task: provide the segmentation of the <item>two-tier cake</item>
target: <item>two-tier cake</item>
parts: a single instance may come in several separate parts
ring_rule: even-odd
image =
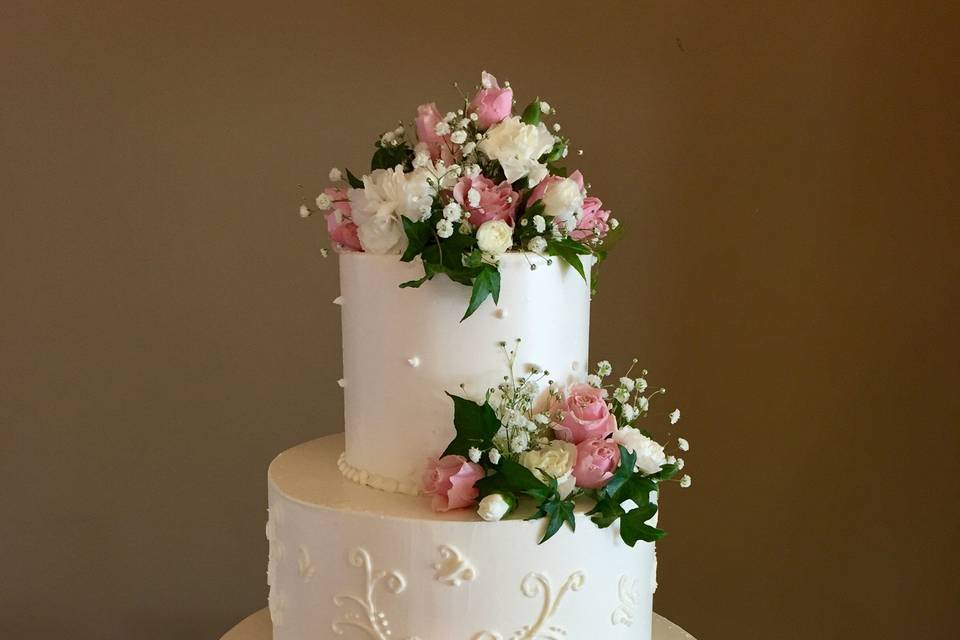
[[[619,226],[579,176],[563,168],[569,142],[545,122],[553,108],[538,98],[516,116],[512,90],[485,72],[482,88],[459,109],[443,114],[432,104],[420,106],[414,125],[390,130],[378,138],[370,175],[345,174],[347,185],[327,188],[302,215],[322,210],[339,259],[341,290],[335,301],[342,311],[345,433],[315,440],[280,454],[269,469],[269,607],[275,640],[346,638],[445,640],[501,640],[587,638],[649,640],[656,578],[657,500],[660,485],[676,477],[684,463],[651,436],[675,428],[680,412],[655,413],[649,403],[659,393],[634,366],[618,377],[606,360],[591,368],[588,359],[590,301],[597,270]],[[686,452],[688,441],[674,436],[671,446]],[[338,183],[345,175],[335,168],[329,178]]]

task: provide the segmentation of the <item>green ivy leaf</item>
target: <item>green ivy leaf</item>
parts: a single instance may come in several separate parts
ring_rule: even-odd
[[[404,216],[401,217],[406,236],[408,240],[408,245],[400,260],[404,262],[410,262],[423,251],[427,244],[432,238],[432,228],[430,220],[418,221],[414,221]]]
[[[613,497],[620,488],[633,476],[637,457],[636,453],[628,451],[623,445],[618,445],[621,462],[613,476],[603,488],[601,494],[606,497]]]
[[[481,405],[467,399],[447,393],[454,403],[454,424],[456,431],[456,435],[442,455],[455,455],[468,456],[470,447],[475,447],[481,450],[489,449],[492,445],[491,441],[501,425],[492,407],[486,402]]]
[[[346,169],[347,179],[348,184],[351,188],[360,189],[364,188],[364,184],[362,180],[358,178],[348,169]]]
[[[664,481],[672,479],[679,472],[679,468],[677,464],[665,464],[661,466],[660,471],[647,477],[660,481]]]
[[[545,529],[544,534],[538,544],[542,544],[554,536],[560,529],[564,523],[567,523],[571,530],[575,530],[574,502],[571,500],[562,500],[556,498],[550,500],[542,505],[537,517],[543,517],[547,519],[547,523]]]
[[[472,292],[470,302],[461,322],[474,313],[486,299],[487,297],[492,296],[495,304],[499,301],[501,281],[499,270],[494,266],[486,264],[481,267],[479,272],[474,279]]]
[[[525,109],[522,115],[521,119],[524,124],[535,125],[539,123],[541,118],[541,110],[539,97],[536,97]]]
[[[549,239],[547,245],[547,253],[562,260],[575,269],[587,283],[587,280],[583,263],[579,256],[590,254],[590,250],[585,247],[580,243],[567,238],[561,240]]]
[[[667,533],[646,523],[657,511],[657,506],[651,503],[632,510],[628,512],[620,518],[620,529],[621,537],[625,543],[632,547],[639,541],[653,542],[663,537]]]

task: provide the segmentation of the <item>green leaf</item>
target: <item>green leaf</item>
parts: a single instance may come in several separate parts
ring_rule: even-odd
[[[561,500],[556,494],[548,501],[542,504],[540,510],[532,519],[543,517],[547,518],[547,522],[543,536],[538,544],[542,544],[554,536],[560,529],[565,522],[571,529],[575,531],[575,520],[574,511],[575,505],[572,500]]]
[[[606,528],[610,526],[626,513],[624,509],[612,498],[605,498],[598,501],[594,507],[587,514],[599,528]]]
[[[491,439],[501,426],[492,407],[486,403],[480,405],[470,400],[447,393],[454,403],[454,424],[456,431],[456,436],[447,447],[442,455],[460,455],[465,457],[469,455],[469,448],[475,447],[481,450],[489,449],[492,445]]]
[[[677,464],[665,464],[661,466],[660,471],[647,477],[661,481],[671,480],[679,471],[679,468]]]
[[[400,260],[404,262],[409,262],[422,252],[426,245],[432,238],[432,226],[430,220],[416,221],[411,220],[405,216],[401,216],[404,230],[408,240],[408,245]]]
[[[425,275],[424,277],[417,279],[404,282],[399,285],[399,288],[418,288],[427,281],[431,279],[431,277]]]
[[[537,97],[525,108],[521,119],[524,124],[535,125],[539,123],[541,118],[541,110],[539,97]]]
[[[565,138],[558,137],[555,142],[551,150],[541,156],[537,161],[543,164],[550,164],[562,158],[564,150],[567,146],[568,142]]]
[[[470,302],[461,322],[474,313],[486,299],[487,297],[492,296],[495,304],[499,299],[501,280],[499,270],[494,266],[487,264],[482,267],[474,279],[472,292]]]
[[[637,457],[635,453],[631,452],[621,445],[618,445],[621,462],[613,476],[602,489],[602,495],[609,497],[613,497],[620,488],[633,475]]]
[[[579,243],[568,239],[560,240],[549,239],[547,245],[547,253],[552,256],[558,257],[577,271],[586,283],[587,280],[583,263],[579,256],[591,253]]]
[[[631,548],[639,541],[653,542],[663,537],[667,533],[646,523],[657,511],[656,505],[651,503],[632,510],[628,512],[620,518],[620,529],[621,537]]]
[[[391,169],[398,165],[406,166],[411,157],[411,151],[404,145],[398,146],[378,147],[371,160],[371,171],[379,169]]]
[[[346,169],[347,179],[348,184],[351,188],[360,189],[364,188],[364,184],[362,180],[358,178],[348,169]]]
[[[569,171],[566,167],[552,163],[549,163],[547,167],[550,174],[561,177],[567,177],[569,172]]]

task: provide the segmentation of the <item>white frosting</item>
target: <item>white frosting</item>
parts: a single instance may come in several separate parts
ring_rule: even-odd
[[[537,545],[544,523],[522,520],[523,514],[495,523],[482,522],[469,509],[435,514],[423,498],[375,491],[344,480],[335,465],[344,440],[340,434],[306,443],[281,454],[270,466],[269,486],[271,550],[282,548],[298,551],[270,558],[273,640],[344,637],[403,640],[530,640],[548,638],[601,638],[605,640],[650,640],[655,545],[642,542],[632,549],[619,541],[616,526],[601,530],[578,513],[576,533],[564,529],[544,545]]]
[[[511,350],[519,337],[518,369],[534,364],[551,372],[551,378],[562,384],[585,375],[589,337],[589,287],[575,270],[555,259],[551,265],[533,254],[507,254],[501,257],[501,292],[498,306],[489,298],[471,317],[460,323],[468,304],[470,289],[440,276],[418,288],[399,289],[400,283],[422,277],[422,264],[400,262],[396,257],[343,252],[340,257],[343,333],[346,451],[343,468],[357,481],[365,471],[369,479],[360,482],[381,489],[418,485],[428,458],[440,454],[453,435],[453,406],[445,391],[480,399],[487,388],[498,385],[509,370],[500,342],[505,342]]]

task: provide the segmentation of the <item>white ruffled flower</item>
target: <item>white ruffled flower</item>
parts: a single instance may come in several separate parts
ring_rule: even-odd
[[[632,422],[637,418],[638,414],[636,407],[628,404],[624,404],[622,408],[623,416],[626,422]]]
[[[540,215],[535,215],[532,220],[533,220],[534,227],[537,233],[541,234],[545,231],[546,227],[546,221],[544,217]]]
[[[637,378],[635,382],[636,386],[636,390],[641,393],[647,389],[648,385],[647,381],[643,377]]]
[[[540,449],[523,453],[519,458],[519,462],[541,480],[547,482],[548,478],[543,475],[546,474],[554,478],[558,481],[560,496],[565,499],[572,491],[575,486],[573,470],[577,455],[577,447],[571,443],[560,440],[555,440]]]
[[[478,448],[474,447],[470,447],[468,451],[468,456],[471,462],[475,463],[479,463],[482,453]]]
[[[475,188],[471,188],[467,192],[467,196],[468,204],[472,207],[478,207],[480,203],[481,197],[479,191]]]
[[[328,176],[330,181],[337,182],[342,180],[342,174],[339,168],[334,167],[330,169]]]
[[[676,458],[674,461],[677,465],[678,470],[682,470],[685,466],[685,462],[683,458]]]
[[[439,136],[445,136],[450,134],[451,130],[448,121],[444,120],[437,123],[434,128],[434,133]]]
[[[476,147],[476,142],[470,141],[463,145],[462,150],[462,154],[467,155],[472,154]]]
[[[496,256],[504,253],[513,245],[513,230],[511,226],[502,220],[491,220],[481,224],[477,232],[477,240],[479,249],[484,252]]]
[[[676,409],[669,414],[670,425],[674,425],[679,421],[680,417],[680,409]]]
[[[416,168],[428,165],[431,163],[431,157],[429,148],[427,144],[420,142],[414,148],[414,158],[412,161],[413,167]]]
[[[501,455],[498,449],[492,447],[488,452],[488,458],[491,464],[497,465],[501,459]]]
[[[595,374],[589,374],[586,379],[588,384],[593,387],[600,388],[602,385],[602,380],[600,376]]]
[[[435,190],[430,184],[425,173],[418,170],[404,175],[402,167],[390,169],[379,169],[363,177],[364,189],[350,189],[348,194],[351,204],[354,222],[358,225],[358,237],[365,251],[375,254],[401,253],[406,248],[407,240],[401,219],[405,217],[415,221],[420,219],[424,208],[431,206]]]
[[[436,225],[436,229],[437,233],[440,238],[448,238],[452,236],[454,229],[452,223],[447,219],[441,219]]]
[[[534,421],[542,425],[548,425],[551,423],[551,419],[548,414],[544,413],[539,413],[534,416]]]
[[[511,511],[513,507],[507,499],[502,495],[498,493],[494,493],[487,496],[479,502],[477,514],[484,520],[490,522],[499,521]]]
[[[677,440],[679,449],[684,452],[689,451],[689,442],[685,438],[679,437]]]
[[[455,144],[462,144],[466,142],[467,136],[466,132],[462,130],[457,130],[451,134],[450,140]]]
[[[539,105],[540,109],[543,114],[548,114],[551,112],[551,108],[550,104],[546,101],[540,101]]]
[[[627,426],[614,431],[613,440],[637,456],[635,470],[640,471],[647,475],[659,472],[661,467],[667,461],[663,446],[645,435],[638,429]]]
[[[443,208],[443,217],[451,222],[458,221],[462,218],[463,212],[462,207],[456,201],[452,201]]]
[[[547,249],[547,241],[541,236],[533,236],[528,242],[527,247],[531,252],[543,255]]]
[[[545,215],[554,217],[555,221],[562,223],[567,229],[572,229],[576,226],[575,221],[582,210],[585,194],[577,182],[569,178],[565,178],[549,185],[543,195],[542,201]]]
[[[301,204],[299,208],[299,214],[301,218],[306,218],[312,214],[306,204]]]
[[[644,412],[648,411],[649,407],[649,399],[643,395],[638,398],[638,406],[641,411]]]
[[[528,182],[528,186],[532,188],[539,184],[541,181],[549,175],[549,171],[545,165],[541,164],[536,164],[531,167],[527,176]]]
[[[689,488],[692,484],[692,479],[690,475],[685,474],[681,478],[679,483],[681,488]]]
[[[598,374],[603,377],[609,376],[612,371],[612,367],[609,361],[603,360],[605,361],[600,361],[597,365]]]
[[[613,398],[622,404],[627,402],[629,399],[629,391],[625,387],[621,386],[614,391]]]
[[[635,383],[633,379],[626,377],[621,377],[619,381],[621,385],[629,391],[633,391],[635,387]]]
[[[620,224],[618,220],[615,218],[611,218],[609,221],[609,225],[611,230],[614,230],[618,228]]]
[[[541,181],[546,174],[546,168],[538,162],[539,158],[553,147],[555,139],[542,122],[535,125],[524,124],[519,116],[512,116],[491,127],[479,144],[479,148],[486,156],[499,162],[504,171],[506,179],[511,182],[530,176],[531,186]]]

